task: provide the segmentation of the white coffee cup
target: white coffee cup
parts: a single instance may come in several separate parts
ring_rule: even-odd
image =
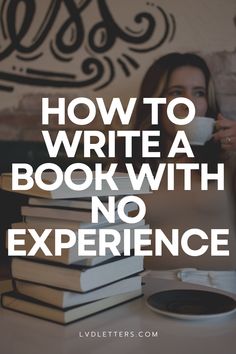
[[[204,145],[207,141],[211,139],[214,128],[215,122],[214,118],[206,117],[195,116],[193,120],[188,124],[181,126],[181,129],[185,131],[187,137],[190,144],[193,145]]]

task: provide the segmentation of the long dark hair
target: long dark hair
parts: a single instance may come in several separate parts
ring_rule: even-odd
[[[219,109],[216,97],[213,81],[208,67],[205,61],[199,56],[195,54],[189,53],[182,54],[178,53],[170,53],[160,58],[154,62],[148,70],[142,82],[137,103],[136,118],[134,126],[134,129],[141,130],[151,130],[157,128],[150,125],[151,120],[150,117],[150,105],[143,105],[143,98],[156,96],[159,97],[164,97],[170,77],[174,70],[180,67],[186,66],[190,66],[198,68],[203,72],[206,83],[206,92],[208,107],[206,115],[215,119],[219,111]],[[220,151],[220,146],[212,140],[203,145],[205,147],[193,147],[194,155],[199,162],[208,162],[210,170],[215,170],[215,164],[219,161]],[[160,150],[163,156],[164,151],[165,133],[160,120],[159,119],[158,129],[160,132]],[[144,161],[138,157],[140,151],[140,147],[136,146],[136,155],[135,157],[138,162],[139,159],[139,164]],[[157,166],[159,162],[158,159],[149,159],[148,161],[151,165],[153,167]],[[161,109],[160,107],[159,116],[161,115]]]

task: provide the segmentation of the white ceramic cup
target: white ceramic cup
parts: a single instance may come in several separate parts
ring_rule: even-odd
[[[192,145],[204,145],[207,141],[211,139],[214,128],[215,122],[214,118],[206,117],[195,116],[193,120],[188,124],[180,127],[185,131],[185,132],[189,142]]]

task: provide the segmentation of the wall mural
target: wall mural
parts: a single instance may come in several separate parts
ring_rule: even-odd
[[[175,35],[176,27],[174,15],[166,11],[156,3],[143,1],[142,10],[136,9],[136,13],[129,17],[129,24],[120,23],[121,18],[115,14],[109,1],[103,0],[53,0],[49,1],[25,0],[3,0],[0,10],[0,62],[9,64],[6,71],[6,64],[0,72],[0,90],[7,92],[12,92],[16,86],[24,85],[42,87],[71,88],[80,88],[89,87],[96,91],[108,86],[122,70],[125,77],[131,76],[140,66],[141,59],[145,54],[158,49],[165,43],[172,41]],[[94,10],[96,5],[96,16],[90,17]],[[46,61],[50,58],[50,63]]]

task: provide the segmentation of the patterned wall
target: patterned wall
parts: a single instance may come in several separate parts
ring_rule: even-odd
[[[235,115],[235,81],[235,42],[236,28],[235,24],[236,4],[234,0],[202,0],[197,2],[192,0],[159,0],[153,1],[133,0],[0,0],[0,140],[41,140],[41,97],[48,95],[55,104],[59,96],[70,98],[81,96],[91,97],[102,96],[108,101],[112,96],[120,96],[124,102],[131,96],[136,96],[143,74],[154,59],[165,53],[173,51],[196,51],[207,59],[215,77],[223,111],[228,115]],[[73,133],[75,127],[69,121],[67,129]],[[99,117],[92,128],[101,128]],[[58,126],[52,124],[51,129],[57,132]]]

